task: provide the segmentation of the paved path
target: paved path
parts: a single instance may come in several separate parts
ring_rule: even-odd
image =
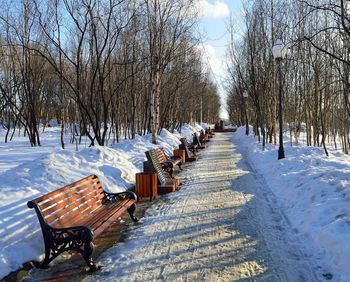
[[[264,183],[253,171],[232,140],[232,134],[217,134],[208,148],[202,152],[200,160],[181,175],[187,179],[181,190],[168,196],[166,201],[152,207],[140,224],[131,231],[127,241],[107,251],[99,260],[104,266],[101,271],[87,278],[88,281],[104,280],[109,281],[265,281],[313,281],[317,280],[299,248],[298,244],[284,218],[275,206]]]

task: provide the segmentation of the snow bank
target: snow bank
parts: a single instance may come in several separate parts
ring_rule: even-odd
[[[178,132],[184,137],[186,137],[189,142],[192,142],[193,140],[193,136],[192,136],[194,132],[198,133],[202,130],[206,128],[202,126],[196,123],[196,124],[192,126],[193,125],[186,124],[182,126],[180,131]]]
[[[135,139],[124,140],[121,142],[112,146],[113,149],[116,150],[125,155],[128,160],[134,164],[138,171],[142,171],[143,167],[143,163],[146,159],[144,152],[157,147],[163,147],[168,154],[172,155],[173,149],[178,148],[178,146],[181,142],[179,141],[180,136],[171,133],[167,130],[163,129],[158,139],[158,144],[154,145],[151,141],[152,139],[151,134],[146,135],[141,137],[142,136],[136,136]]]
[[[257,143],[253,136],[245,137],[245,128],[239,128],[235,137],[245,149],[254,168],[263,176],[278,200],[279,204],[293,227],[297,231],[310,247],[310,251],[318,252],[317,256],[326,260],[336,281],[350,281],[350,270],[348,266],[350,258],[350,157],[342,153],[336,152],[330,152],[328,159],[321,148],[307,147],[291,147],[288,143],[284,143],[286,159],[277,161],[277,147],[268,144],[266,150],[262,152],[261,145]]]
[[[38,258],[44,252],[41,232],[37,218],[33,210],[29,210],[26,205],[27,201],[80,179],[91,174],[97,174],[104,188],[112,192],[120,192],[132,187],[135,180],[135,174],[142,170],[143,163],[146,159],[144,152],[155,147],[162,147],[170,154],[180,143],[179,139],[183,136],[176,132],[173,134],[163,128],[159,138],[158,145],[151,144],[151,135],[139,136],[132,140],[125,140],[111,147],[100,147],[84,148],[77,152],[74,149],[74,145],[69,145],[67,150],[56,149],[59,143],[59,129],[50,128],[42,137],[42,148],[28,148],[27,141],[23,140],[6,144],[0,141],[0,155],[7,160],[1,161],[0,172],[0,251],[0,278],[21,267],[24,262]],[[196,130],[192,127],[184,125],[186,133],[191,134]],[[3,141],[2,135],[0,131],[0,137]]]

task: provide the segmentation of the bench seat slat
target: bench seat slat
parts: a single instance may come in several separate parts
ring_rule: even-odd
[[[65,193],[57,193],[55,194],[51,197],[46,198],[45,201],[36,201],[42,211],[43,211],[47,208],[62,200],[66,201],[70,201],[70,197],[78,192],[82,193],[86,190],[91,189],[96,189],[97,187],[101,190],[103,190],[97,179],[92,180],[94,181],[90,181],[81,185],[77,187],[71,187],[68,191],[68,189],[63,192]]]
[[[93,175],[89,175],[91,176],[86,177],[71,184],[65,186],[61,188],[48,193],[44,195],[33,200],[31,201],[38,203],[43,202],[43,201],[56,195],[59,194],[63,193],[65,191],[78,186],[84,183],[84,182],[91,181],[92,179],[95,181],[100,181]]]
[[[133,201],[129,199],[125,199],[120,202],[102,206],[102,207],[95,212],[89,215],[82,223],[83,225],[88,226],[95,232],[97,232],[104,223],[109,220],[112,222],[113,221],[122,215],[133,203]]]
[[[52,201],[50,205],[47,209],[43,210],[42,213],[44,217],[48,217],[51,214],[58,211],[63,208],[66,208],[77,203],[79,201],[87,200],[91,198],[91,197],[95,197],[100,194],[104,195],[102,189],[95,190],[94,187],[91,187],[90,189],[86,191],[86,193],[73,193],[69,199],[65,199],[63,195],[57,200],[59,201]]]
[[[102,205],[97,209],[95,209],[90,212],[84,212],[79,216],[71,218],[71,221],[59,221],[51,225],[56,228],[64,228],[74,226],[87,226],[91,228],[95,232],[98,228],[99,225],[103,224],[104,221],[108,220],[109,217],[115,213],[118,213],[119,210],[124,207],[128,208],[130,206],[135,202],[129,199],[125,199],[120,202],[104,205]]]
[[[84,197],[80,197],[74,202],[67,205],[62,208],[58,209],[58,211],[54,213],[52,213],[46,217],[47,222],[50,224],[54,221],[61,218],[65,221],[67,221],[70,217],[79,216],[79,214],[95,207],[97,203],[98,205],[97,207],[101,205],[101,201],[100,201],[104,196],[103,194],[99,193],[96,191],[97,192],[93,192],[88,195]]]
[[[88,205],[84,205],[78,209],[73,211],[68,214],[69,211],[67,211],[67,215],[56,219],[51,221],[50,224],[56,224],[58,221],[61,225],[68,226],[73,225],[77,225],[76,222],[77,222],[91,213],[102,206],[102,200],[96,200],[98,201],[91,200],[91,203],[89,200]]]
[[[62,204],[64,204],[64,207],[67,208],[72,205],[79,201],[81,202],[85,199],[87,200],[92,197],[95,197],[100,194],[103,194],[103,190],[102,190],[100,185],[99,184],[95,187],[97,188],[91,187],[87,190],[83,192],[81,192],[77,191],[76,193],[72,193],[69,198],[64,198],[63,194],[57,201],[53,200],[51,202],[49,207],[43,210],[42,208],[42,214],[46,216],[48,216],[52,213],[56,211],[60,210]]]
[[[65,218],[64,219],[60,221],[60,223],[65,225],[66,226],[78,225],[82,225],[82,222],[96,211],[100,209],[103,206],[102,201],[97,201],[99,202],[95,202],[90,205],[83,207],[86,209],[82,209],[80,212],[80,214],[76,216],[72,216]]]
[[[110,217],[101,224],[97,226],[96,224],[94,230],[95,236],[97,236],[103,232],[107,227],[118,219],[133,203],[129,201],[126,205],[121,206],[117,212],[116,212]]]

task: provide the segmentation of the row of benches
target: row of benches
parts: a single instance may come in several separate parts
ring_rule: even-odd
[[[137,193],[140,198],[146,197],[150,197],[151,201],[157,194],[164,194],[176,191],[180,185],[180,180],[173,177],[175,167],[178,166],[180,170],[182,170],[181,165],[185,162],[192,162],[197,160],[196,152],[201,149],[205,149],[205,143],[209,142],[209,138],[214,134],[204,133],[204,130],[201,135],[193,134],[193,143],[187,142],[187,138],[181,138],[180,141],[179,150],[174,150],[174,156],[168,156],[165,152],[163,148],[158,148],[145,152],[147,160],[144,164],[144,172],[136,174],[136,189]],[[157,178],[154,182],[152,179],[152,174],[156,174]],[[178,157],[183,155],[183,159]]]
[[[190,149],[193,145],[188,143],[186,138],[180,139],[181,143],[179,147],[180,151],[185,153],[185,159],[179,156],[168,156],[165,152],[163,148],[158,148],[150,150],[145,153],[147,160],[144,164],[144,173],[141,173],[146,177],[152,177],[148,174],[153,173],[157,175],[157,183],[155,184],[157,192],[155,194],[163,194],[176,191],[176,190],[180,185],[179,179],[174,178],[174,170],[177,165],[181,171],[183,162],[188,162],[197,160],[194,150],[191,154]],[[140,196],[148,196],[147,190],[152,187],[143,187],[142,192]],[[154,194],[150,191],[151,194],[149,195],[151,198]],[[147,182],[143,184],[149,185]],[[136,183],[138,189],[138,183]],[[136,189],[140,191],[142,190]]]
[[[96,271],[100,267],[93,262],[92,255],[94,247],[92,241],[100,234],[111,224],[117,220],[124,212],[128,212],[131,218],[135,222],[139,221],[134,215],[136,208],[137,196],[134,192],[128,191],[120,193],[110,193],[104,190],[97,176],[91,175],[78,181],[46,194],[27,203],[28,207],[35,209],[42,231],[45,247],[45,256],[42,262],[34,262],[35,266],[39,268],[46,268],[52,260],[64,252],[69,251],[77,252],[81,254],[91,271]],[[167,156],[163,148],[159,148],[146,152],[147,162],[145,168],[156,172],[158,184],[165,191],[177,189],[180,184],[178,180],[173,177],[174,169],[177,165],[181,171],[182,162],[181,158]],[[189,143],[186,138],[182,138],[180,147],[178,148],[185,151],[185,161],[193,161],[197,159],[196,154],[197,150],[205,147],[204,140],[200,140],[199,136],[194,135],[194,143]]]

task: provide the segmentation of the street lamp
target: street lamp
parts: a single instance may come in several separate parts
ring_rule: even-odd
[[[281,62],[283,58],[284,58],[286,54],[286,50],[285,46],[280,39],[277,39],[275,44],[272,49],[273,55],[277,63],[279,71],[279,143],[278,156],[278,160],[282,159],[285,157],[283,145],[283,128],[282,107],[282,79]]]
[[[249,126],[248,122],[247,107],[247,101],[248,95],[249,97],[248,91],[244,91],[243,94],[244,101],[245,107],[245,115],[246,131],[245,133],[248,137],[249,133]]]

